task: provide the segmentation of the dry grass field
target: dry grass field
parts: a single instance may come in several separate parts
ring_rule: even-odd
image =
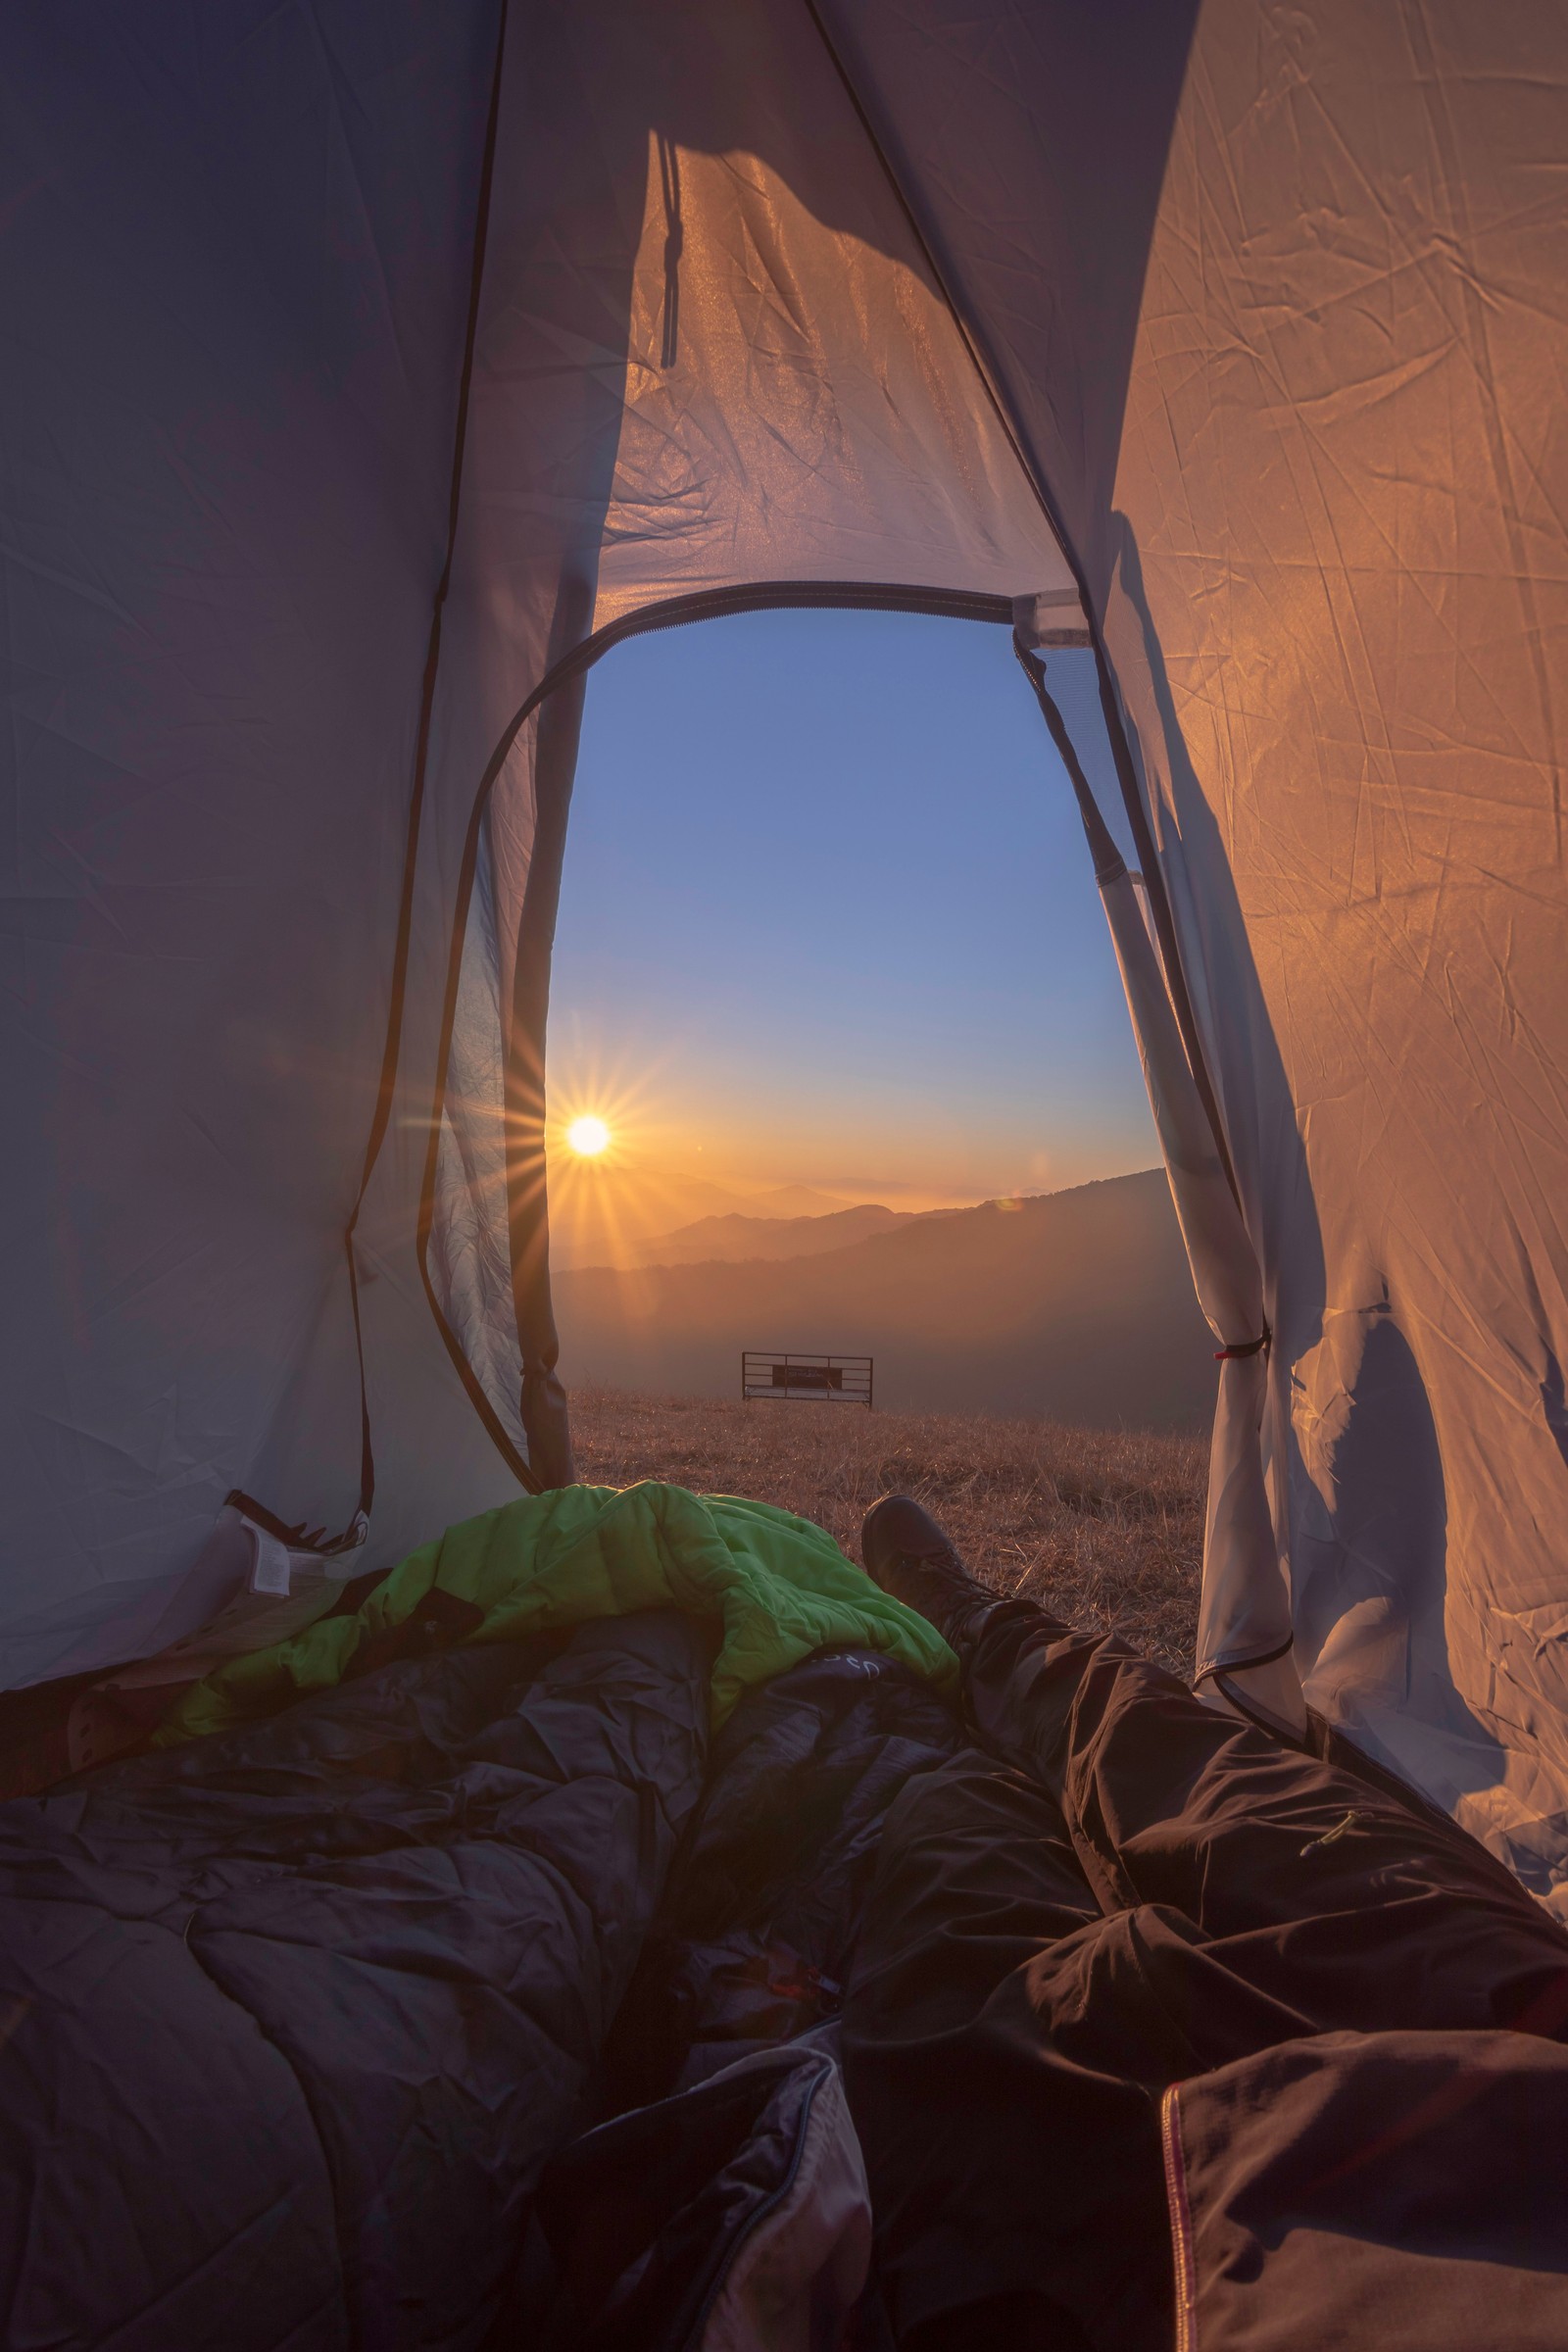
[[[1032,1421],[876,1412],[810,1401],[741,1403],[578,1388],[571,1398],[579,1476],[589,1483],[621,1486],[647,1477],[763,1500],[818,1522],[857,1560],[859,1522],[872,1500],[894,1489],[913,1494],[943,1520],[974,1573],[1000,1592],[1039,1598],[1080,1626],[1118,1628],[1141,1648],[1184,1674],[1192,1662],[1201,1544],[1206,1445],[1192,1437],[1085,1430]]]

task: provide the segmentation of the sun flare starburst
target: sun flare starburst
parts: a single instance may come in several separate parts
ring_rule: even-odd
[[[612,1132],[606,1121],[595,1115],[583,1115],[572,1120],[565,1130],[565,1140],[572,1152],[581,1157],[597,1157],[606,1151],[612,1140]]]

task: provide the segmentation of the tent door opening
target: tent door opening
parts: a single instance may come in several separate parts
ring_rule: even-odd
[[[1215,1335],[1220,1368],[1197,1676],[1298,1738],[1306,1722],[1291,1655],[1290,1602],[1263,1472],[1270,1370],[1261,1272],[1246,1228],[1150,841],[1136,879],[1116,848],[1046,677],[1052,652],[1087,641],[1077,621],[1041,598],[1006,599],[935,591],[794,583],[680,599],[630,615],[570,650],[515,713],[488,764],[475,799],[460,885],[419,1223],[419,1260],[427,1297],[448,1351],[489,1432],[520,1483],[534,1489],[569,1483],[575,1474],[550,1286],[546,1054],[551,958],[587,671],[616,644],[646,632],[743,612],[791,608],[928,613],[1005,626],[1074,790],[1119,966],[1200,1301]],[[505,1200],[505,1245],[492,1247],[491,1295],[465,1298],[439,1243],[443,1214],[443,1145],[452,1127],[454,1046],[473,1036],[476,995],[488,987],[497,1027],[488,1090],[502,1143],[490,1145],[490,1174]],[[500,973],[475,975],[469,955],[469,913],[490,906],[491,795],[530,720],[536,727],[532,775],[535,839],[514,940],[491,943]],[[1102,710],[1135,840],[1149,840],[1130,760],[1101,664]],[[506,1284],[514,1345],[476,1363],[467,1334],[494,1331],[497,1283]]]

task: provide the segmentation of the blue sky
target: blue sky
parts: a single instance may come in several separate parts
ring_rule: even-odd
[[[729,1182],[805,1184],[895,1201],[1036,1191],[1156,1163],[1157,1155],[1123,1001],[1069,787],[1001,627],[892,615],[791,612],[742,616],[663,633],[613,650],[591,675],[558,927],[550,1043],[552,1099],[605,1111],[645,1158]],[[1119,817],[1087,654],[1052,657],[1052,679],[1108,816]]]

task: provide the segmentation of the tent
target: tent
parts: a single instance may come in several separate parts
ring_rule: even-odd
[[[445,1523],[572,1474],[549,1302],[543,1128],[550,938],[585,675],[628,632],[786,602],[944,612],[1016,630],[1049,714],[1054,663],[1093,666],[1104,736],[1075,744],[1085,795],[1120,794],[1140,878],[1097,858],[1200,1290],[1224,1354],[1200,1670],[1275,1716],[1312,1706],[1472,1830],[1547,1900],[1568,1867],[1568,1462],[1561,697],[1565,588],[1565,36],[1552,7],[1218,0],[950,8],[938,0],[225,1],[210,8],[24,0],[4,20],[3,443],[12,819],[6,1072],[10,1233],[0,1680],[12,1692],[196,1647],[270,1641],[315,1580],[387,1564]]]

